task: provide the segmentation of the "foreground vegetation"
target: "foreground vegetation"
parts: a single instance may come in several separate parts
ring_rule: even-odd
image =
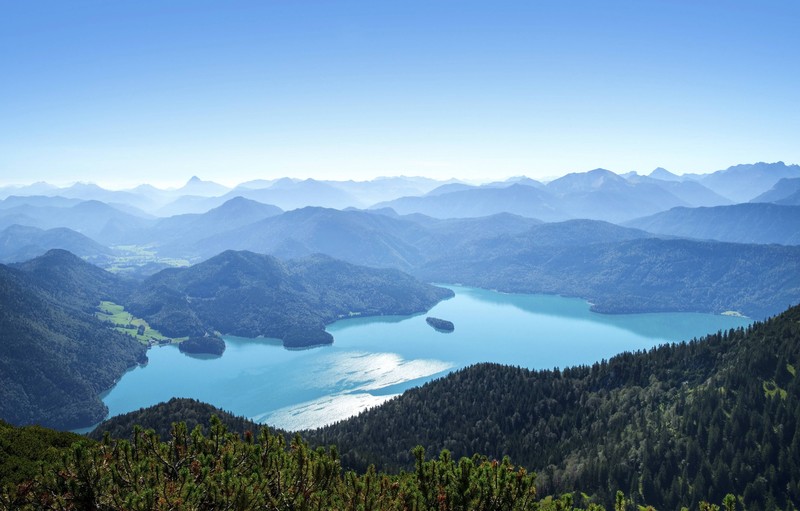
[[[228,432],[220,420],[213,416],[208,436],[204,436],[200,426],[189,432],[184,423],[174,424],[169,441],[161,442],[155,432],[136,428],[131,440],[113,440],[108,436],[100,443],[81,441],[64,450],[60,461],[48,463],[35,479],[6,485],[0,497],[0,505],[7,509],[119,510],[219,509],[329,510],[342,509],[365,510],[480,510],[599,511],[605,508],[580,493],[568,493],[556,498],[538,496],[535,484],[536,476],[505,458],[500,461],[477,455],[457,461],[445,450],[435,459],[426,459],[424,448],[413,449],[414,470],[394,475],[377,472],[371,467],[361,474],[342,470],[336,448],[312,450],[297,436],[287,444],[284,436],[272,434],[264,427],[257,438],[247,430],[242,437]],[[633,509],[631,502],[619,491],[612,508],[616,511]],[[726,510],[736,509],[737,503],[735,496],[727,495],[723,502]],[[710,511],[720,507],[701,502],[700,509]]]

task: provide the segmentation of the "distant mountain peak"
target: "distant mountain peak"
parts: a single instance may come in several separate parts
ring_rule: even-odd
[[[201,180],[198,176],[193,175],[182,188],[177,191],[187,194],[203,196],[216,196],[221,195],[230,190],[227,187],[212,181]]]
[[[682,181],[680,176],[669,171],[663,167],[657,167],[647,176],[654,179],[658,179],[662,181]]]

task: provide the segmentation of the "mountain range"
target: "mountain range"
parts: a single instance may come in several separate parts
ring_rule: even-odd
[[[632,220],[624,225],[641,229],[652,233],[698,239],[709,239],[739,243],[746,243],[800,245],[800,206],[788,206],[766,203],[746,203],[727,206],[692,208],[679,207],[647,217]]]
[[[679,176],[659,167],[646,176],[634,172],[621,175],[602,169],[570,174],[544,184],[523,176],[477,186],[452,180],[440,181],[418,177],[377,178],[370,181],[335,181],[283,179],[249,181],[231,188],[194,177],[178,189],[159,189],[149,185],[141,185],[129,190],[107,190],[91,183],[79,183],[61,188],[45,183],[0,188],[0,198],[34,195],[100,201],[135,215],[144,213],[160,217],[189,213],[204,213],[237,196],[277,206],[284,210],[315,206],[337,208],[394,207],[401,215],[415,212],[437,217],[474,217],[506,212],[548,221],[581,218],[621,221],[649,215],[674,207],[716,206],[747,202],[768,191],[782,179],[800,179],[800,166],[761,162],[734,166],[709,174],[686,174]],[[536,189],[542,193],[536,194],[518,186]],[[472,192],[466,195],[447,196],[459,192]]]

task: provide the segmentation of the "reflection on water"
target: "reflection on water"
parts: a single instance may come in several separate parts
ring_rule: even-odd
[[[240,415],[288,429],[310,428],[340,420],[454,369],[480,362],[496,362],[540,369],[592,363],[626,350],[646,349],[665,342],[678,341],[749,323],[747,319],[714,315],[673,313],[665,314],[605,315],[590,312],[586,301],[554,296],[505,294],[478,289],[450,286],[457,296],[438,304],[425,315],[345,319],[327,327],[336,341],[330,346],[298,351],[283,350],[279,340],[225,337],[227,348],[222,357],[203,359],[183,355],[174,345],[148,351],[149,365],[130,370],[103,399],[114,416],[176,397],[193,397]],[[424,320],[429,315],[454,322],[456,330],[447,336],[433,330]]]

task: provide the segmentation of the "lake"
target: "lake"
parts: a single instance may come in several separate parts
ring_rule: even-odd
[[[694,313],[663,313],[620,315],[607,315],[590,312],[587,301],[548,295],[518,295],[458,286],[445,286],[454,290],[455,297],[437,304],[426,315],[343,319],[327,327],[335,339],[333,345],[303,350],[286,350],[278,340],[225,337],[227,348],[222,357],[184,355],[175,346],[155,347],[148,352],[149,364],[129,370],[102,398],[114,416],[178,397],[192,397],[256,421],[291,430],[311,428],[345,418],[384,401],[408,389],[462,367],[479,362],[494,362],[533,368],[550,368],[592,363],[627,350],[645,349],[667,342],[686,340],[719,330],[740,327],[751,322],[746,318]],[[441,333],[426,323],[425,316],[433,316],[454,322],[455,332]]]

